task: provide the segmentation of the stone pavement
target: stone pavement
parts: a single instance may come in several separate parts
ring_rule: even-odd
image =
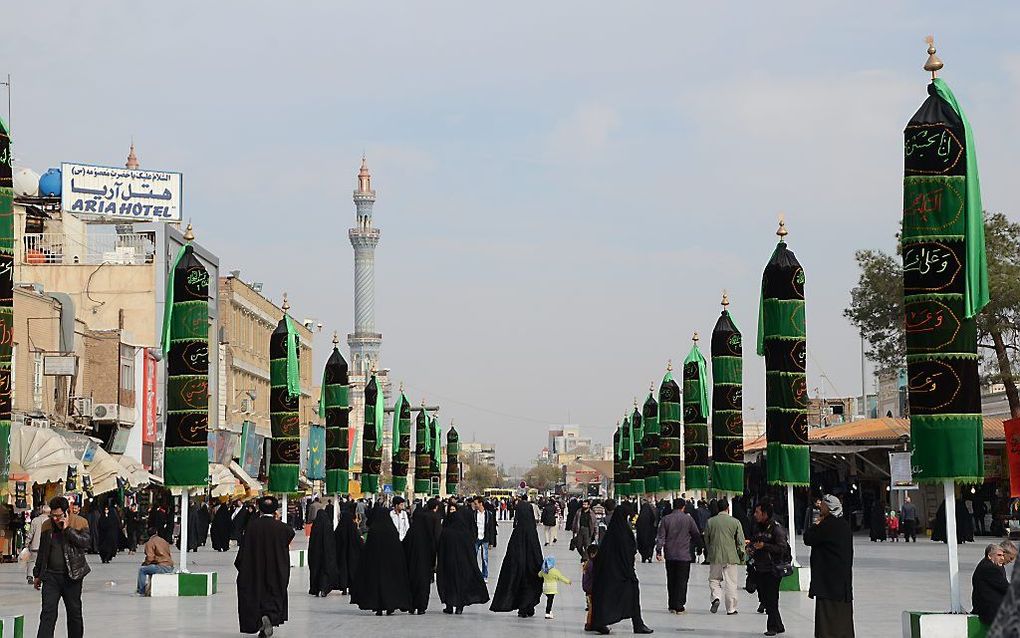
[[[329,635],[437,636],[449,633],[462,636],[479,631],[478,621],[484,621],[486,635],[496,638],[527,632],[529,637],[583,635],[584,603],[576,554],[568,552],[569,535],[560,530],[560,541],[550,547],[562,571],[576,582],[570,586],[561,585],[552,620],[543,619],[544,599],[534,619],[518,619],[515,614],[496,614],[481,606],[468,607],[462,616],[446,616],[434,590],[428,615],[411,617],[405,614],[377,618],[370,612],[361,612],[336,592],[324,599],[307,595],[307,569],[293,569],[290,587],[290,621],[274,633],[284,638]],[[142,555],[120,554],[108,566],[89,556],[93,571],[86,579],[84,599],[85,636],[127,636],[149,638],[177,636],[208,637],[239,636],[237,629],[234,552],[217,553],[205,548],[188,557],[191,571],[214,570],[219,571],[219,593],[209,598],[138,598],[132,593]],[[905,609],[943,610],[949,601],[945,546],[924,540],[916,544],[870,542],[858,536],[855,547],[856,628],[859,636],[894,638],[901,635],[900,614]],[[710,636],[756,636],[764,632],[765,617],[755,613],[757,599],[742,590],[739,615],[710,614],[706,566],[693,566],[686,616],[671,616],[666,610],[663,564],[638,564],[644,619],[658,634]],[[38,628],[39,596],[25,581],[18,565],[0,565],[0,615],[25,614],[25,636],[34,636]],[[813,603],[805,593],[782,592],[781,609],[789,637],[813,636]],[[960,547],[962,587],[965,603],[969,607],[971,574],[990,538]],[[499,546],[490,556],[490,591],[494,588],[503,548],[512,528],[503,521],[499,527]],[[613,627],[613,634],[631,634],[629,621]],[[57,635],[65,635],[62,607]],[[299,536],[294,547],[304,547],[304,538]],[[806,561],[806,548],[800,545],[802,561]]]

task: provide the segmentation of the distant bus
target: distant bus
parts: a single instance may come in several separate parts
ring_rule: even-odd
[[[497,488],[485,488],[483,492],[484,497],[488,499],[496,499],[509,498],[514,497],[515,491],[511,489]]]

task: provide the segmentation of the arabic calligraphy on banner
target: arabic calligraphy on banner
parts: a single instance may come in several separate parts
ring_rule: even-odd
[[[74,213],[122,219],[177,222],[181,220],[181,201],[182,179],[181,173],[147,170],[136,170],[69,163],[62,163],[62,179],[61,202],[63,210]]]

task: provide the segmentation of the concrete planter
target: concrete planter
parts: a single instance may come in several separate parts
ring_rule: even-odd
[[[16,616],[0,616],[0,638],[24,638],[24,615],[18,615]]]
[[[292,568],[297,567],[303,567],[307,564],[306,561],[306,550],[290,550],[290,565]]]
[[[791,575],[784,578],[780,583],[780,591],[794,591],[805,592],[809,591],[810,583],[810,568],[802,566],[800,567],[794,567]]]
[[[976,615],[927,612],[904,611],[902,617],[903,638],[985,638],[988,629]]]
[[[154,574],[151,578],[150,596],[157,597],[211,596],[217,592],[217,572],[202,572],[200,573],[186,573]]]

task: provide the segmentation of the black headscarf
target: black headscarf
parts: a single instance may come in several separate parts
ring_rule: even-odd
[[[644,502],[641,507],[636,523],[637,541],[637,546],[641,554],[643,560],[651,560],[654,551],[656,535],[657,531],[655,510],[650,503]]]
[[[108,562],[117,554],[120,538],[120,521],[115,509],[111,507],[103,513],[98,522],[98,536],[97,549],[103,563]]]
[[[593,566],[592,605],[592,625],[597,627],[612,625],[624,619],[633,617],[640,612],[639,585],[634,566],[634,559],[636,551],[636,541],[629,522],[630,510],[629,504],[623,503],[618,506],[612,516]]]
[[[231,538],[231,511],[228,503],[223,503],[218,508],[214,514],[210,532],[212,547],[215,551],[228,551]]]
[[[427,504],[418,506],[414,511],[408,532],[404,541],[411,597],[412,609],[418,611],[427,610],[436,563],[436,559],[439,540],[440,523],[438,513],[430,509],[431,501]]]
[[[538,537],[534,511],[530,502],[522,500],[515,510],[513,531],[508,542],[490,607],[491,611],[508,611],[519,610],[524,613],[532,613],[540,598],[542,589],[542,580],[538,575],[543,563],[543,557]]]
[[[477,530],[473,510],[466,507],[460,507],[454,512],[449,512],[444,520],[440,539],[436,582],[441,601],[448,606],[460,608],[474,604],[482,604],[489,601],[489,594],[476,560],[475,541]]]
[[[356,512],[356,504],[351,502],[341,509],[339,523],[334,534],[338,575],[337,588],[343,592],[348,590],[352,585],[359,563],[360,557],[364,543],[355,520]]]
[[[317,513],[311,529],[308,547],[308,563],[310,572],[309,581],[309,595],[325,595],[337,587],[339,576],[336,541],[333,531],[331,514],[324,509],[320,509]]]
[[[395,526],[386,507],[378,506],[371,513],[368,534],[354,579],[350,601],[363,610],[386,611],[400,610],[407,611],[411,609],[409,584],[405,555]]]

